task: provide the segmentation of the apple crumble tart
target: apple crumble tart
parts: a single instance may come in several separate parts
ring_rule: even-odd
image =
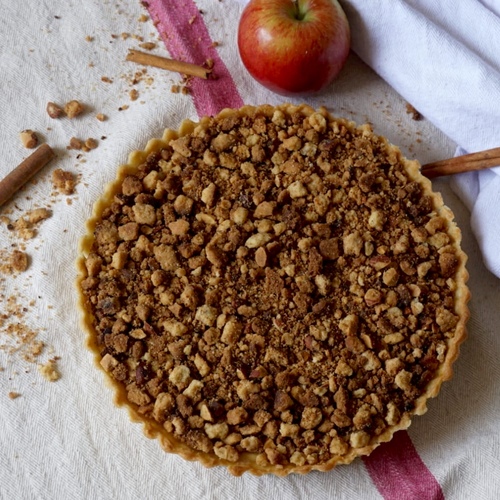
[[[158,438],[164,449],[208,466],[224,465],[236,476],[248,470],[256,475],[325,470],[367,454],[426,410],[426,401],[438,393],[442,382],[452,377],[452,367],[466,334],[468,290],[465,253],[460,249],[461,234],[440,195],[432,191],[430,181],[420,174],[418,162],[405,159],[400,151],[370,129],[305,106],[282,105],[225,110],[215,117],[183,122],[178,131],[167,130],[162,139],[151,140],[143,152],[134,151],[96,205],[81,244],[77,285],[89,347],[115,390],[117,404],[127,406],[133,420],[143,423],[146,436]]]

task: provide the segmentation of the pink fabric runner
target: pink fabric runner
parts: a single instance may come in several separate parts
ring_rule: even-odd
[[[209,116],[214,115],[224,108],[240,108],[244,103],[227,68],[219,56],[204,22],[203,17],[195,3],[191,0],[180,1],[166,0],[149,0],[145,4],[169,52],[173,58],[200,65],[204,64],[208,58],[214,62],[214,79],[204,80],[197,78],[193,78],[190,88],[194,104],[199,116]]]
[[[406,431],[398,431],[391,441],[380,446],[366,458],[362,459],[375,485],[385,500],[444,500],[444,495],[438,482],[421,459]]]
[[[194,78],[191,84],[191,93],[195,107],[199,116],[214,115],[224,108],[237,108],[243,106],[243,101],[227,68],[217,52],[201,14],[193,0],[174,1],[170,0],[149,0],[146,5],[170,54],[174,58],[201,65],[209,58],[214,61],[214,69],[217,79],[207,81]],[[386,500],[445,500],[439,484],[420,458],[407,432],[397,432],[392,441],[382,445],[363,461],[377,489]]]

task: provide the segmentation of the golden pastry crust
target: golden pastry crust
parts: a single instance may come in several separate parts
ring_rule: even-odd
[[[159,439],[164,449],[208,466],[223,465],[234,475],[325,471],[368,453],[427,410],[426,401],[438,394],[442,382],[451,378],[469,314],[466,257],[460,247],[461,235],[450,211],[419,170],[419,163],[404,159],[401,152],[366,126],[359,126],[306,106],[282,105],[223,110],[217,117],[183,122],[178,131],[166,130],[162,139],[151,140],[143,151],[133,153],[95,206],[81,245],[77,285],[88,346],[116,392],[116,403],[128,407],[133,420],[143,423],[146,436]]]

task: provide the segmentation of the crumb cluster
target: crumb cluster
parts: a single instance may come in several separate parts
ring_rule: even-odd
[[[0,221],[4,223],[9,231],[12,231],[15,236],[23,240],[28,240],[34,238],[37,233],[37,229],[40,223],[50,217],[52,213],[50,209],[43,207],[30,210],[13,221],[6,215],[0,216]]]
[[[47,102],[46,110],[50,118],[54,119],[58,119],[62,117],[66,116],[70,119],[75,118],[80,115],[85,111],[85,107],[80,101],[76,100],[72,100],[64,104],[63,108],[57,104],[53,102]]]
[[[7,287],[6,278],[11,277],[15,278],[23,276],[29,269],[30,259],[27,253],[22,249],[22,245],[17,245],[11,250],[0,249],[0,351],[5,354],[7,362],[15,366],[24,362],[35,365],[40,364],[41,357],[49,354],[52,349],[47,347],[44,341],[40,339],[41,329],[27,321],[27,317],[36,305],[36,297],[26,297],[19,291],[19,287]],[[46,363],[47,369],[41,372],[44,377],[49,380],[46,375],[50,369],[53,373],[50,380],[54,381],[59,378],[59,372],[57,366],[58,357],[53,357]],[[25,236],[28,229],[24,227],[17,229],[15,222],[11,231],[19,231],[21,235]],[[9,397],[14,400],[21,395],[16,392],[10,392]],[[30,217],[23,217],[18,220],[28,222]],[[15,375],[19,371],[14,371],[10,376]],[[5,367],[1,367],[0,372],[4,372]],[[24,371],[29,372],[29,367]]]
[[[59,380],[61,375],[57,367],[56,360],[51,358],[47,363],[38,365],[38,369],[41,374],[47,381],[52,382]]]

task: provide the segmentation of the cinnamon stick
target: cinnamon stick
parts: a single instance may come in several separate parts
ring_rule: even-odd
[[[207,79],[212,70],[207,68],[193,64],[173,59],[163,57],[135,50],[130,50],[126,59],[128,61],[134,62],[141,65],[158,67],[162,69],[200,78]]]
[[[0,182],[0,207],[6,202],[30,179],[50,161],[55,157],[55,154],[51,147],[47,144],[42,144],[29,156],[12,171],[2,180]]]
[[[500,166],[500,147],[464,155],[444,160],[442,160],[426,164],[421,167],[422,174],[429,178],[434,178],[440,176],[450,175],[470,171],[474,171]]]

